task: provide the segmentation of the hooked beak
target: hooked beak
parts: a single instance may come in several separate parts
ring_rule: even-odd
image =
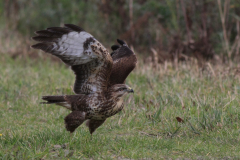
[[[134,93],[134,90],[130,88],[127,90],[129,93]]]

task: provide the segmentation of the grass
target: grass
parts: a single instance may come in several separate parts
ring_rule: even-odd
[[[0,61],[0,159],[114,159],[146,159],[150,158],[157,159],[180,158],[203,159],[227,158],[236,159],[240,158],[240,131],[239,127],[240,117],[239,97],[240,89],[239,73],[236,67],[216,66],[206,65],[204,70],[199,69],[195,63],[191,62],[179,65],[178,69],[174,69],[170,64],[161,65],[159,70],[154,71],[150,64],[144,65],[140,62],[136,70],[128,77],[127,82],[135,91],[134,95],[127,96],[124,111],[108,119],[93,135],[92,140],[85,125],[80,126],[71,137],[64,127],[64,118],[70,111],[55,105],[40,105],[42,95],[72,94],[72,88],[74,81],[74,74],[65,65],[41,58],[35,59],[14,60],[2,53]],[[179,123],[175,117],[180,117],[183,121]]]

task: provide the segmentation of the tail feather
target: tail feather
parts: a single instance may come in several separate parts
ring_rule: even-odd
[[[42,99],[48,102],[39,102],[42,104],[48,104],[57,103],[61,103],[66,102],[65,98],[63,97],[66,97],[62,95],[60,96],[43,96]]]
[[[75,102],[81,97],[85,95],[80,95],[81,94],[77,95],[67,95],[51,96],[44,96],[41,98],[47,102],[40,102],[40,104],[54,104],[62,106],[70,110],[72,110],[71,104],[74,102]]]

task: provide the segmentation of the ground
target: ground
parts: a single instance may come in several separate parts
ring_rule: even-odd
[[[124,111],[108,119],[91,137],[86,126],[82,125],[71,135],[64,129],[64,117],[70,112],[64,108],[54,105],[40,105],[42,95],[50,95],[73,94],[72,89],[74,81],[74,75],[68,67],[61,63],[54,62],[46,58],[24,59],[13,59],[2,53],[0,61],[0,159],[7,159],[112,159],[174,159],[178,158],[201,159],[229,159],[240,158],[239,132],[240,112],[239,101],[240,85],[238,68],[234,64],[230,66],[206,64],[202,70],[195,61],[180,63],[178,67],[173,67],[169,62],[152,69],[152,64],[143,64],[140,60],[136,69],[127,79],[127,84],[134,89],[134,94],[126,97]]]

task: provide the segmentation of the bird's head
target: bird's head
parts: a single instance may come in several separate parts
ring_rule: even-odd
[[[116,98],[120,98],[129,93],[134,93],[133,89],[128,86],[129,85],[123,84],[116,84],[112,86],[109,91],[110,91],[112,96]]]

